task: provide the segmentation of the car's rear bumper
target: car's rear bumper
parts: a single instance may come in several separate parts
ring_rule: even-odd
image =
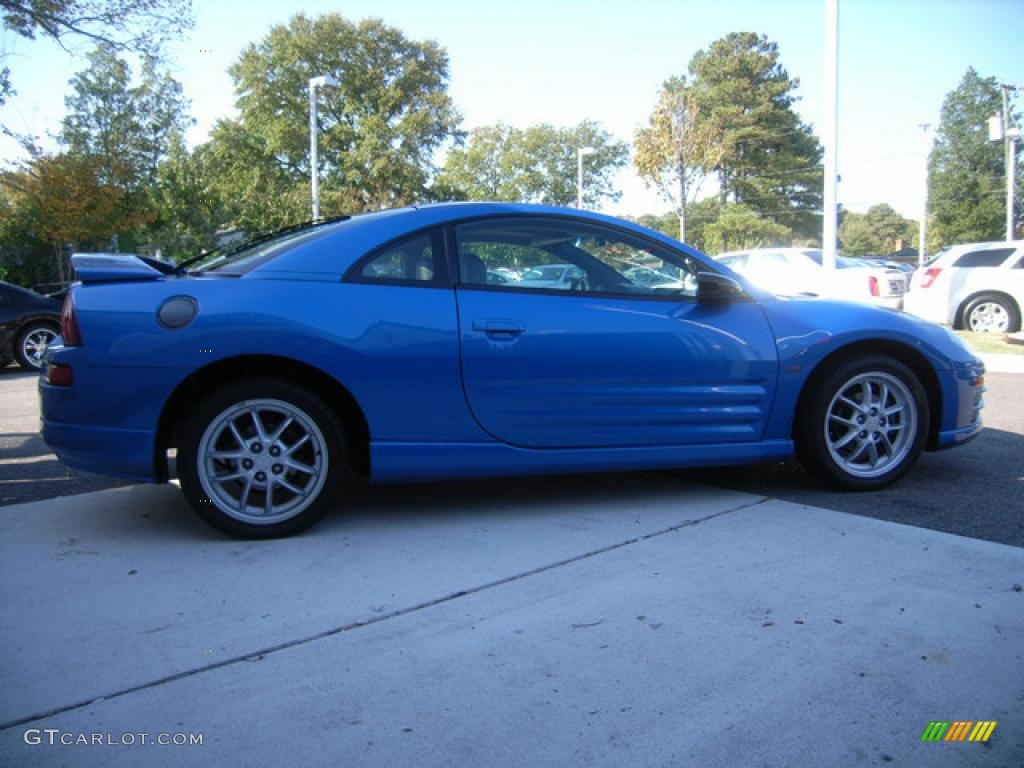
[[[67,348],[58,342],[44,352],[44,366],[39,381],[40,411],[40,434],[61,461],[74,468],[136,481],[155,482],[163,479],[159,474],[155,451],[156,433],[162,407],[179,376],[173,369],[148,369],[98,367],[90,365],[82,348]],[[67,365],[73,371],[73,385],[56,387],[46,380],[47,367],[53,364]]]
[[[904,298],[904,294],[896,294],[872,298],[871,302],[875,305],[884,308],[896,310],[900,310],[903,308]]]
[[[126,429],[114,429],[89,425],[63,424],[44,420],[41,425],[41,433],[45,442],[53,449],[59,459],[72,468],[142,482],[158,482],[154,469],[153,437],[152,432]]]

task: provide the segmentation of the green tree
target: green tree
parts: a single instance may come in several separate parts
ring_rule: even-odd
[[[464,147],[451,150],[438,184],[451,196],[460,199],[528,202],[562,206],[575,205],[577,198],[577,150],[588,146],[596,151],[583,157],[584,187],[583,205],[594,208],[603,199],[618,199],[620,194],[612,187],[612,175],[626,164],[629,146],[617,140],[593,121],[587,120],[572,128],[559,128],[544,123],[521,129],[502,124],[474,129]]]
[[[191,0],[0,0],[4,28],[24,38],[34,39],[38,36],[53,40],[67,51],[73,40],[86,40],[122,52],[130,51],[152,57],[158,56],[167,40],[178,37],[192,26]],[[13,92],[9,79],[9,69],[5,67],[0,72],[0,106]]]
[[[165,259],[180,260],[217,247],[217,232],[230,220],[232,207],[225,203],[213,182],[210,171],[211,160],[209,146],[202,146],[190,153],[180,135],[174,134],[168,156],[160,162],[150,196],[154,217],[145,227],[145,238],[150,247]]]
[[[669,211],[661,215],[652,214],[643,214],[637,217],[629,217],[637,223],[641,225],[657,231],[675,239],[679,239],[679,229],[680,221],[676,211]]]
[[[188,102],[183,95],[181,85],[165,72],[161,72],[153,59],[144,60],[140,84],[133,86],[131,69],[111,46],[99,46],[88,55],[89,66],[70,80],[71,93],[64,99],[67,113],[62,123],[61,141],[71,154],[99,158],[109,181],[133,188],[154,182],[159,162],[169,151],[172,135],[181,135],[191,122],[187,116]],[[115,178],[111,175],[116,166],[129,174],[124,178]]]
[[[934,146],[929,158],[929,198],[930,224],[929,251],[950,244],[1001,239],[1005,234],[1005,198],[1006,180],[1003,144],[988,142],[987,124],[988,116],[1002,112],[1001,94],[994,78],[982,78],[973,68],[969,68],[956,89],[947,94],[943,104]],[[1019,193],[1016,209],[1020,211],[1022,197]],[[1018,154],[1017,165],[1020,174],[1020,160]]]
[[[706,251],[705,228],[717,222],[722,212],[722,207],[717,197],[712,197],[689,203],[686,208],[687,236],[686,243],[697,250]],[[644,214],[636,218],[636,222],[679,240],[679,232],[680,220],[677,211],[670,211],[660,215]]]
[[[839,240],[844,253],[851,256],[892,254],[900,248],[899,242],[911,243],[917,231],[917,223],[905,218],[885,203],[872,206],[865,214],[844,211],[839,229]]]
[[[321,208],[325,215],[401,205],[430,198],[435,151],[457,135],[458,114],[447,92],[448,60],[445,50],[434,41],[415,42],[377,19],[353,23],[334,13],[312,19],[299,13],[286,25],[275,25],[264,40],[245,49],[229,71],[235,84],[238,119],[220,121],[212,135],[212,152],[235,177],[222,185],[235,187],[242,221],[294,221],[300,209],[294,203],[304,196],[308,205],[309,155],[308,82],[313,76],[332,75],[339,84],[318,89],[318,129],[322,185]]]
[[[718,141],[718,128],[712,120],[703,118],[696,91],[687,85],[685,78],[673,77],[664,83],[659,93],[658,103],[651,115],[647,126],[638,130],[634,142],[635,150],[634,163],[641,177],[647,185],[655,187],[662,196],[674,206],[678,219],[677,238],[686,242],[686,205],[697,192],[708,168],[712,167],[719,161],[722,144]]]
[[[66,278],[66,246],[83,249],[103,249],[121,228],[133,229],[143,223],[145,214],[140,211],[132,211],[124,205],[125,190],[106,179],[107,168],[97,156],[82,156],[66,154],[44,155],[35,158],[20,171],[4,173],[0,181],[19,196],[20,215],[36,238],[50,249],[54,257],[55,271],[58,281]]]
[[[755,248],[788,244],[791,240],[794,233],[785,226],[763,217],[746,205],[730,204],[724,207],[718,219],[704,227],[704,248],[708,253],[713,254],[745,248]]]
[[[780,62],[779,47],[764,36],[745,32],[730,34],[695,54],[689,63],[690,83],[695,93],[700,119],[712,121],[721,145],[712,169],[718,176],[720,203],[739,203],[804,237],[820,236],[823,172],[821,164],[822,150],[810,127],[803,123],[793,108],[799,81],[790,77]]]
[[[112,211],[113,235],[117,235],[119,247],[136,247],[141,244],[133,231],[140,223],[156,216],[152,194],[157,181],[158,167],[171,148],[172,137],[180,136],[190,122],[186,115],[188,103],[183,96],[181,86],[151,59],[144,60],[140,82],[134,86],[130,67],[111,46],[96,47],[88,56],[89,66],[70,80],[71,92],[65,99],[67,113],[63,121],[60,139],[69,155],[93,160],[102,188],[111,187],[120,190],[117,207]]]

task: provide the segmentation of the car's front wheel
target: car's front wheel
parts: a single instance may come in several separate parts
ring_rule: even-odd
[[[31,323],[20,331],[14,350],[18,363],[23,367],[30,370],[39,370],[42,365],[42,357],[47,347],[58,334],[57,330],[51,325],[43,323]]]
[[[926,393],[917,375],[901,362],[887,356],[868,355],[848,359],[832,365],[811,383],[798,412],[795,434],[798,457],[809,470],[840,487],[856,490],[874,490],[887,486],[903,476],[920,456],[929,429],[929,416]]]
[[[1020,317],[1018,311],[1009,298],[998,294],[983,294],[972,299],[964,309],[964,326],[970,331],[997,333],[1015,332],[1020,330]]]
[[[263,539],[292,535],[318,521],[335,500],[346,475],[346,450],[344,428],[338,416],[320,397],[297,383],[277,378],[256,378],[226,385],[203,400],[185,423],[177,463],[183,492],[197,513],[213,527],[238,538]]]

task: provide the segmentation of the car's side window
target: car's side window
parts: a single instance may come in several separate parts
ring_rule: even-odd
[[[1010,255],[1014,253],[1014,249],[1010,248],[1008,249],[994,249],[973,251],[966,253],[959,257],[953,266],[958,267],[999,267]]]
[[[355,273],[351,278],[358,282],[433,284],[438,283],[442,272],[440,268],[440,249],[436,247],[435,238],[432,233],[427,232],[410,237],[388,246],[358,264]]]
[[[514,290],[559,291],[637,296],[694,296],[696,292],[696,273],[705,267],[689,257],[625,232],[584,221],[570,221],[533,217],[511,217],[465,223],[456,227],[460,281],[464,285]]]

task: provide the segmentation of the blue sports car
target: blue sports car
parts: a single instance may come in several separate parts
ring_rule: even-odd
[[[384,211],[291,228],[207,260],[177,266],[130,255],[81,254],[72,259],[79,279],[64,303],[61,337],[47,348],[40,383],[43,437],[65,463],[78,468],[152,483],[168,480],[172,450],[183,493],[205,521],[230,534],[254,539],[287,535],[309,526],[342,498],[354,473],[378,483],[540,473],[722,465],[798,456],[808,469],[844,488],[877,490],[903,476],[922,452],[961,444],[980,433],[984,368],[950,331],[886,309],[814,299],[780,299],[766,294],[712,259],[649,229],[606,216],[557,208],[497,203],[460,203]],[[549,265],[571,268],[571,281],[488,280],[488,274],[530,275]],[[640,280],[650,270],[665,276],[663,281]]]

